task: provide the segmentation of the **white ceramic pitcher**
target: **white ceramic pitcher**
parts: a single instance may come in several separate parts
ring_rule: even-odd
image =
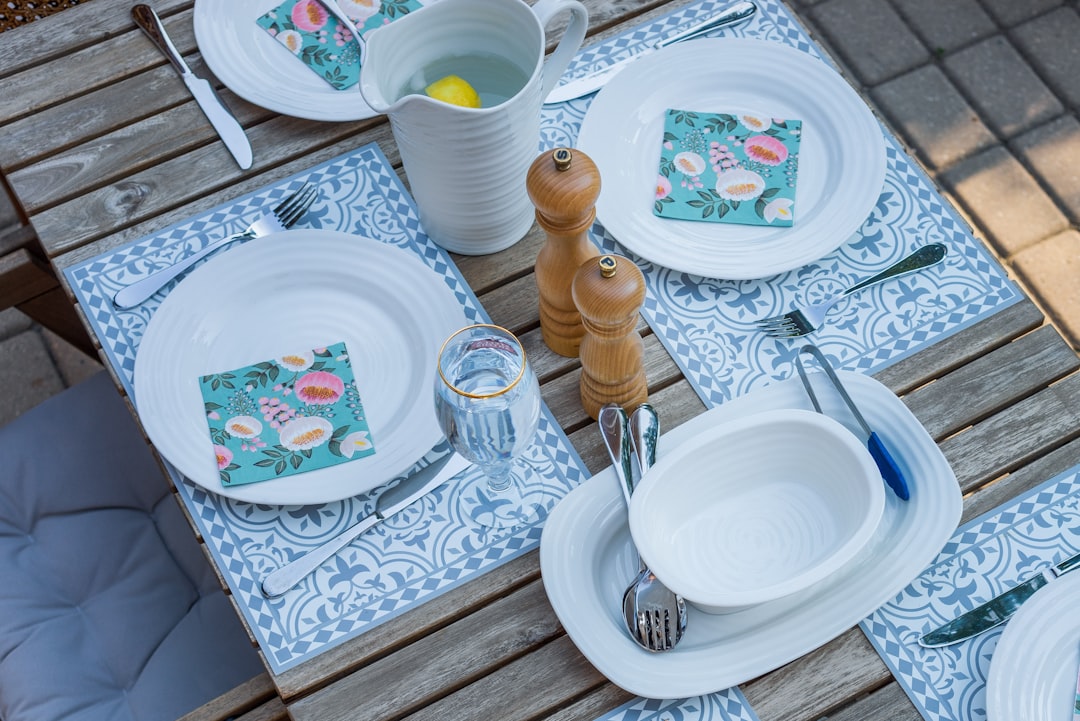
[[[588,11],[578,0],[539,0],[531,7],[521,0],[439,0],[368,34],[359,84],[364,99],[377,112],[388,115],[425,233],[447,250],[470,255],[492,253],[513,245],[527,233],[534,219],[534,209],[526,193],[526,172],[540,150],[540,115],[542,103],[580,47],[587,29]],[[522,84],[510,98],[491,107],[469,108],[449,104],[424,95],[423,88],[440,77],[440,61],[479,53],[510,64],[519,71]],[[570,11],[570,21],[556,49],[545,62],[545,27],[562,10]]]

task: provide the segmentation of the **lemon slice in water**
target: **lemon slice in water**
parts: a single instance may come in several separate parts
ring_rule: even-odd
[[[448,75],[432,83],[425,88],[425,93],[431,97],[453,105],[474,108],[482,107],[479,96],[475,90],[468,82],[456,75]]]

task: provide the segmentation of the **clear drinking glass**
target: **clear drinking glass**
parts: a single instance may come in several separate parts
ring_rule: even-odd
[[[530,519],[544,502],[543,487],[531,466],[517,459],[533,442],[539,421],[541,399],[538,380],[527,362],[522,344],[512,333],[498,326],[482,324],[462,328],[447,339],[439,353],[434,393],[436,414],[441,428],[455,450],[472,462],[480,472],[469,477],[462,497],[470,506],[468,514],[476,524],[492,528],[507,528],[521,525]]]

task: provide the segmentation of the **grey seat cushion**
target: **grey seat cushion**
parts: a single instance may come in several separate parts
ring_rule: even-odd
[[[3,721],[88,720],[172,720],[264,671],[261,663],[139,431],[107,374],[101,373],[38,406],[0,429],[0,717]]]

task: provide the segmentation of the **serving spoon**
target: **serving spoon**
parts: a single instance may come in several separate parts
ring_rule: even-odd
[[[624,592],[622,603],[624,620],[630,636],[646,650],[657,652],[673,649],[685,631],[687,615],[684,601],[658,580],[639,556],[639,572]],[[643,474],[654,460],[658,430],[657,416],[651,406],[644,404],[636,410],[629,424],[625,411],[616,404],[607,404],[601,409],[598,419],[606,446],[628,507],[633,489],[633,462],[631,456],[631,445],[639,450],[639,463]],[[631,440],[631,425],[634,429],[634,441]]]

